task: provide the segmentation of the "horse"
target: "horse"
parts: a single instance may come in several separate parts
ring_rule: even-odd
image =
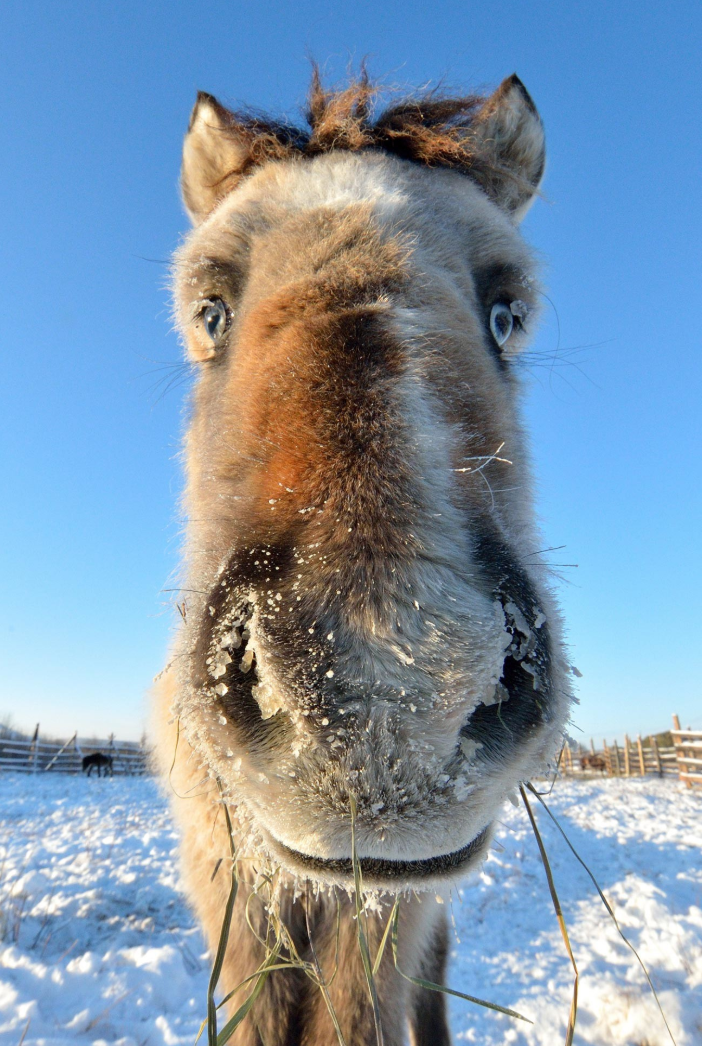
[[[182,194],[193,228],[174,257],[173,284],[176,320],[196,375],[184,444],[186,525],[179,632],[155,693],[156,756],[180,827],[184,883],[216,959],[207,1013],[211,1043],[218,1032],[213,986],[229,996],[226,1036],[238,1046],[371,1046],[449,1046],[443,991],[448,944],[445,908],[433,902],[484,860],[500,808],[521,783],[550,764],[561,742],[571,700],[559,612],[539,550],[528,453],[520,415],[520,354],[533,332],[540,302],[535,263],[518,226],[538,192],[545,164],[544,130],[534,102],[515,74],[488,96],[445,97],[435,92],[383,104],[366,74],[338,90],[327,89],[314,72],[304,126],[226,107],[209,94],[199,93],[183,145]]]
[[[113,757],[100,752],[94,752],[83,757],[82,762],[82,770],[90,777],[94,768],[97,768],[97,777],[113,775]]]
[[[580,758],[580,766],[583,771],[591,770],[605,773],[607,769],[606,761],[602,756],[594,754],[586,754]]]

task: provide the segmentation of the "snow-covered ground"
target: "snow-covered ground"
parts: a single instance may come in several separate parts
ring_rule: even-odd
[[[112,1046],[169,1046],[192,1044],[204,1014],[208,964],[203,943],[179,891],[175,836],[164,799],[150,779],[87,780],[78,778],[7,775],[0,778],[0,1043],[16,1046],[62,1046],[103,1043]],[[646,780],[559,782],[548,802],[597,878],[624,929],[648,966],[679,1046],[702,1044],[702,792],[692,793],[671,781]],[[480,875],[453,897],[455,929],[451,983],[457,989],[513,1007],[535,1021],[529,1026],[455,1000],[451,1004],[455,1040],[489,1046],[558,1046],[563,1042],[573,975],[559,933],[538,853],[523,810],[507,807],[497,838],[504,850],[494,849]],[[639,965],[618,936],[586,875],[541,811],[537,811],[581,974],[576,1043],[598,1046],[654,1046],[670,1042]]]

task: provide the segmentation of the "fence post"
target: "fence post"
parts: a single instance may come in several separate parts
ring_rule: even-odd
[[[616,776],[621,776],[621,768],[618,743],[615,738],[613,745],[615,756]]]
[[[79,741],[77,732],[76,730],[75,741],[75,745],[74,745],[76,756],[76,775],[82,771],[82,765],[83,753],[82,748]]]
[[[612,768],[612,764],[611,755],[606,739],[603,739],[603,749],[606,771],[608,776],[612,776],[613,771]]]
[[[652,735],[651,740],[655,763],[657,772],[659,777],[663,777],[663,770],[660,755],[656,738]]]
[[[77,736],[77,731],[70,740],[65,742],[50,760],[48,764],[44,768],[45,771],[50,770],[52,766],[56,763],[60,755],[69,747],[71,743],[75,741]]]
[[[674,737],[673,738],[679,778],[684,779],[688,788],[693,788],[692,781],[685,776],[688,771],[688,767],[685,758],[685,754],[681,735],[681,728],[679,718],[676,714],[672,715],[674,731]],[[674,739],[676,731],[678,735],[678,740]]]
[[[140,743],[140,767],[139,774],[142,775],[146,772],[147,760],[146,748],[147,744],[147,738],[146,731],[144,731],[141,736]]]
[[[36,725],[29,752],[29,762],[31,762],[33,775],[37,772],[39,730],[40,725],[38,722]]]
[[[625,777],[631,776],[630,755],[630,741],[628,735],[625,734],[624,747]]]
[[[642,743],[642,739],[640,734],[638,734],[637,739],[637,743],[639,762],[640,766],[641,776],[645,776],[646,771],[643,747]]]
[[[114,742],[114,732],[112,732],[109,737],[108,742],[108,749],[111,757],[113,761],[113,768],[115,760],[116,750]]]

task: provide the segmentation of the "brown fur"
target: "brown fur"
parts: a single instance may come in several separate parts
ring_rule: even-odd
[[[375,956],[396,893],[400,892],[399,967],[407,976],[442,983],[447,955],[446,920],[428,890],[442,891],[486,853],[492,821],[509,791],[552,753],[569,706],[555,610],[534,550],[540,547],[533,528],[528,463],[516,406],[519,384],[511,362],[527,334],[517,323],[509,344],[499,350],[488,326],[493,303],[513,303],[525,320],[538,309],[532,262],[514,227],[536,190],[543,167],[543,132],[532,102],[515,76],[488,98],[422,96],[374,114],[375,92],[365,77],[342,92],[327,92],[314,74],[306,130],[228,111],[209,95],[199,95],[183,150],[183,195],[196,227],[176,259],[176,310],[191,359],[200,365],[186,442],[188,532],[185,550],[188,602],[171,665],[158,684],[156,706],[157,754],[182,831],[185,884],[213,950],[219,941],[232,868],[223,802],[231,815],[240,887],[221,982],[227,992],[255,973],[264,956],[270,893],[297,955],[321,970],[348,1046],[373,1046],[377,1035],[358,945],[351,878],[351,804],[357,809],[357,852],[367,885],[384,891],[368,921],[371,954]],[[337,1040],[323,993],[299,969],[275,971],[232,1041],[239,1046],[329,1046]],[[448,1046],[444,996],[415,986],[395,968],[389,945],[376,976],[384,1046]],[[227,334],[215,343],[204,320],[213,301],[226,306]],[[244,988],[229,1005],[232,1013],[249,989]]]

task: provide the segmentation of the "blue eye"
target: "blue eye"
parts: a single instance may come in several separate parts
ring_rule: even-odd
[[[490,329],[493,337],[498,346],[501,347],[506,343],[513,331],[514,327],[514,317],[509,305],[503,302],[493,304],[490,315]]]
[[[206,333],[215,345],[221,342],[229,326],[229,312],[223,300],[219,298],[214,298],[206,305],[201,314]]]

